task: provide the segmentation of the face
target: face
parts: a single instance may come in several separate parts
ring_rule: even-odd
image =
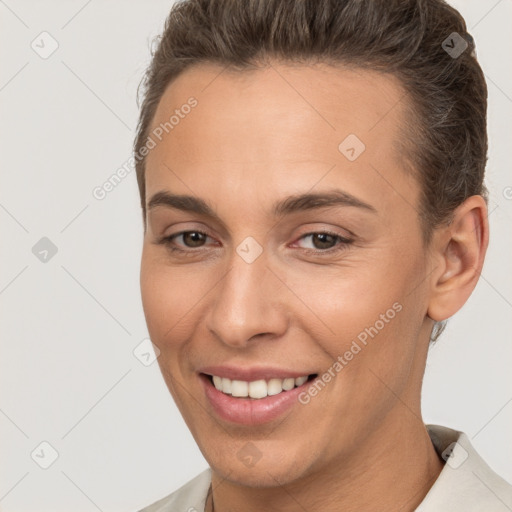
[[[167,385],[204,456],[217,474],[242,484],[264,486],[297,481],[359,456],[378,437],[412,420],[411,410],[419,407],[419,392],[430,325],[426,318],[428,291],[425,282],[431,269],[418,218],[419,185],[406,170],[398,146],[404,114],[404,93],[395,79],[369,71],[335,68],[324,65],[292,66],[277,63],[257,71],[229,72],[213,65],[191,67],[167,88],[151,126],[157,143],[147,156],[146,175],[147,228],[145,233],[141,269],[141,287],[144,310],[151,339],[161,352],[158,361]],[[175,113],[180,119],[169,128],[169,118]]]

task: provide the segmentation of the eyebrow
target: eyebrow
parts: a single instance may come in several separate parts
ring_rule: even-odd
[[[327,192],[319,193],[308,193],[290,196],[275,203],[271,210],[274,216],[288,215],[294,213],[304,211],[337,206],[354,207],[377,213],[377,210],[371,205],[346,192],[335,189]],[[220,221],[218,216],[210,205],[202,199],[188,195],[178,195],[170,193],[166,191],[161,191],[154,194],[148,203],[148,210],[161,206],[172,208],[187,212],[195,213],[213,218]]]

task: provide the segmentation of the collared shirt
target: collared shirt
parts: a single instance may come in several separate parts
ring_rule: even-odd
[[[416,508],[416,512],[512,512],[512,486],[493,471],[477,453],[465,433],[436,425],[425,425],[437,452],[446,462],[438,477],[420,505]],[[179,489],[168,496],[139,511],[140,512],[204,512],[206,498],[211,481],[211,470],[207,469]]]

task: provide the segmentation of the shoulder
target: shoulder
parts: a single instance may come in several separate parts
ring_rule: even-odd
[[[419,512],[443,511],[486,512],[506,512],[512,510],[512,486],[490,468],[488,464],[478,454],[465,433],[437,425],[427,425],[427,429],[437,452],[446,462],[444,467],[434,484],[417,510]]]
[[[177,490],[165,497],[138,511],[139,512],[204,512],[206,496],[211,482],[211,470],[208,468]]]

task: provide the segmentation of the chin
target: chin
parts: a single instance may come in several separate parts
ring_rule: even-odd
[[[242,444],[241,448],[233,453],[216,454],[212,457],[206,457],[211,468],[219,476],[235,484],[248,487],[269,488],[285,485],[300,479],[307,473],[308,465],[305,461],[305,457],[301,456],[300,463],[297,457],[298,451],[289,446],[278,449],[271,447],[276,443],[271,443],[266,447],[260,448],[258,455],[256,445],[261,446],[261,442],[248,442]]]
[[[270,488],[279,487],[293,482],[303,476],[301,472],[296,467],[291,474],[289,470],[271,465],[262,465],[254,468],[228,467],[224,467],[220,468],[212,467],[213,470],[223,478],[233,483],[241,486],[257,488]]]

